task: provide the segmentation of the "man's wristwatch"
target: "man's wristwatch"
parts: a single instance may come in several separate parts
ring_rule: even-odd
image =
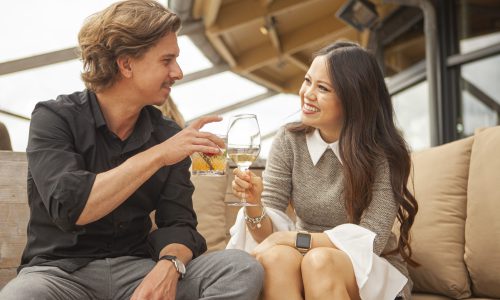
[[[311,248],[312,244],[312,238],[311,234],[305,231],[299,231],[296,236],[295,247],[297,250],[303,254],[307,253]]]
[[[159,258],[161,259],[158,260],[168,260],[172,262],[176,270],[180,275],[180,279],[184,278],[186,271],[186,269],[184,263],[175,256],[171,255],[165,255]]]

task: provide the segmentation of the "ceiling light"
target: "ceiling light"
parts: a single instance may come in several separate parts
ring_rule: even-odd
[[[363,31],[364,29],[371,28],[375,23],[378,18],[378,14],[374,4],[368,0],[350,0],[345,4],[337,11],[336,16],[340,19],[347,23],[359,31]]]
[[[260,31],[263,35],[267,35],[268,34],[268,30],[266,26],[262,26],[258,29],[260,29]]]

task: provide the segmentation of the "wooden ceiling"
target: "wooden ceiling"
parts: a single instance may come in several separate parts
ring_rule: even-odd
[[[336,13],[346,1],[342,0],[195,0],[192,7],[192,21],[200,20],[204,23],[206,36],[211,44],[233,71],[277,92],[297,93],[304,75],[308,68],[312,54],[322,47],[337,40],[344,39],[355,41],[366,46],[368,39],[369,31],[359,32],[336,17]],[[383,4],[379,1],[371,1],[376,3],[377,10],[381,19],[395,9],[395,5]]]

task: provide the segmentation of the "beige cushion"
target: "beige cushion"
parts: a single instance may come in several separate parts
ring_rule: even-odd
[[[494,127],[476,134],[471,156],[469,176],[467,215],[465,234],[466,241],[465,248],[465,260],[472,282],[472,289],[475,295],[487,297],[500,298],[500,179],[500,127]]]
[[[414,291],[440,294],[459,299],[471,296],[470,285],[464,260],[464,232],[466,213],[466,193],[470,154],[473,138],[469,138],[413,154],[415,196],[419,204],[419,210],[412,231],[412,247],[415,260],[422,265],[416,268],[409,268],[411,278],[414,282]],[[411,178],[408,186],[412,189]]]
[[[429,294],[413,294],[411,299],[414,300],[451,300],[451,298],[437,295]]]
[[[227,176],[208,176],[194,175],[190,178],[195,186],[195,190],[193,196],[193,205],[197,215],[198,221],[198,230],[205,238],[207,242],[208,252],[216,250],[224,249],[226,244],[225,241],[226,237],[225,233],[226,227],[225,206],[224,202],[227,182]]]

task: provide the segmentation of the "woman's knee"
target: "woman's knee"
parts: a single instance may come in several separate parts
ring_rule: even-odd
[[[303,272],[314,274],[320,274],[324,272],[341,271],[347,268],[352,268],[350,259],[344,252],[336,249],[325,247],[318,247],[310,250],[304,257],[301,264],[301,268]]]
[[[268,250],[261,254],[257,255],[257,259],[264,267],[265,270],[268,267],[272,267],[278,269],[289,267],[294,268],[299,267],[302,259],[302,255],[294,248],[288,246],[282,245],[276,245]]]

